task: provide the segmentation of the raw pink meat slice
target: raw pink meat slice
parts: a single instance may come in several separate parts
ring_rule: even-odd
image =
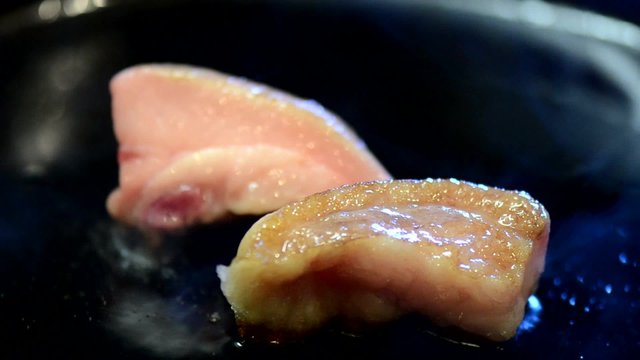
[[[112,216],[122,221],[142,227],[161,229],[176,229],[193,224],[213,221],[227,214],[263,214],[311,194],[341,185],[360,181],[386,179],[391,177],[370,153],[363,142],[338,118],[313,101],[303,100],[267,86],[206,69],[187,66],[150,64],[137,66],[124,70],[112,79],[111,85],[114,127],[119,146],[118,160],[120,168],[119,187],[108,197],[107,208]]]

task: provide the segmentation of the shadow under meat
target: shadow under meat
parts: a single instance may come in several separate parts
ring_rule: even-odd
[[[242,236],[255,219],[239,218],[213,225],[201,226],[179,233],[168,234],[148,233],[114,222],[108,222],[98,225],[92,233],[92,246],[98,256],[111,270],[105,280],[105,286],[111,288],[112,295],[110,304],[104,310],[105,328],[128,345],[158,357],[187,358],[220,354],[236,333],[233,314],[220,289],[220,282],[215,272],[216,265],[229,263]]]

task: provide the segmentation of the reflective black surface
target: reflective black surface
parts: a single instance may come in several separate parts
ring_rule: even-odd
[[[317,359],[367,357],[405,358],[450,357],[599,358],[631,358],[640,351],[640,280],[640,135],[639,56],[629,29],[616,33],[615,22],[608,28],[609,40],[597,40],[588,26],[576,30],[571,19],[555,14],[555,8],[519,9],[505,2],[486,1],[476,8],[442,2],[355,3],[271,1],[165,1],[119,5],[76,16],[64,16],[35,25],[26,20],[0,34],[0,200],[0,352],[1,358],[71,358],[118,359],[300,357]],[[406,319],[358,337],[330,330],[299,343],[279,347],[240,342],[215,273],[215,265],[231,261],[238,242],[255,217],[195,229],[163,239],[162,245],[149,245],[141,235],[110,220],[104,208],[105,197],[117,183],[116,144],[111,128],[108,81],[116,71],[140,62],[178,62],[204,66],[247,77],[318,101],[347,120],[396,178],[452,177],[529,192],[547,207],[553,220],[547,267],[518,336],[507,343],[474,345],[449,342],[417,319]]]

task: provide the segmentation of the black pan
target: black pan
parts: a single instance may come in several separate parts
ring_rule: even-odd
[[[219,1],[139,1],[49,0],[0,18],[0,255],[0,358],[131,359],[280,357],[284,359],[493,357],[518,358],[632,358],[640,352],[640,270],[640,31],[628,23],[535,1]],[[239,240],[255,218],[196,228],[166,238],[162,247],[147,247],[139,234],[110,219],[104,208],[105,197],[117,183],[116,145],[111,126],[108,80],[119,70],[142,62],[174,62],[205,66],[257,80],[316,100],[346,119],[396,178],[452,177],[529,192],[547,206],[553,222],[546,269],[517,337],[503,344],[455,342],[417,319],[406,319],[360,336],[328,330],[292,345],[260,345],[238,339],[228,306],[220,292],[214,266],[231,261]]]

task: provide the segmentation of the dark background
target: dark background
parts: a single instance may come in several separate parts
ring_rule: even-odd
[[[602,14],[612,16],[632,22],[636,24],[640,25],[640,7],[638,4],[637,0],[564,0],[562,1],[551,1],[551,3],[565,4],[602,13]],[[0,4],[0,12],[3,13],[18,8],[27,4],[37,3],[37,1],[29,0],[3,0]]]

